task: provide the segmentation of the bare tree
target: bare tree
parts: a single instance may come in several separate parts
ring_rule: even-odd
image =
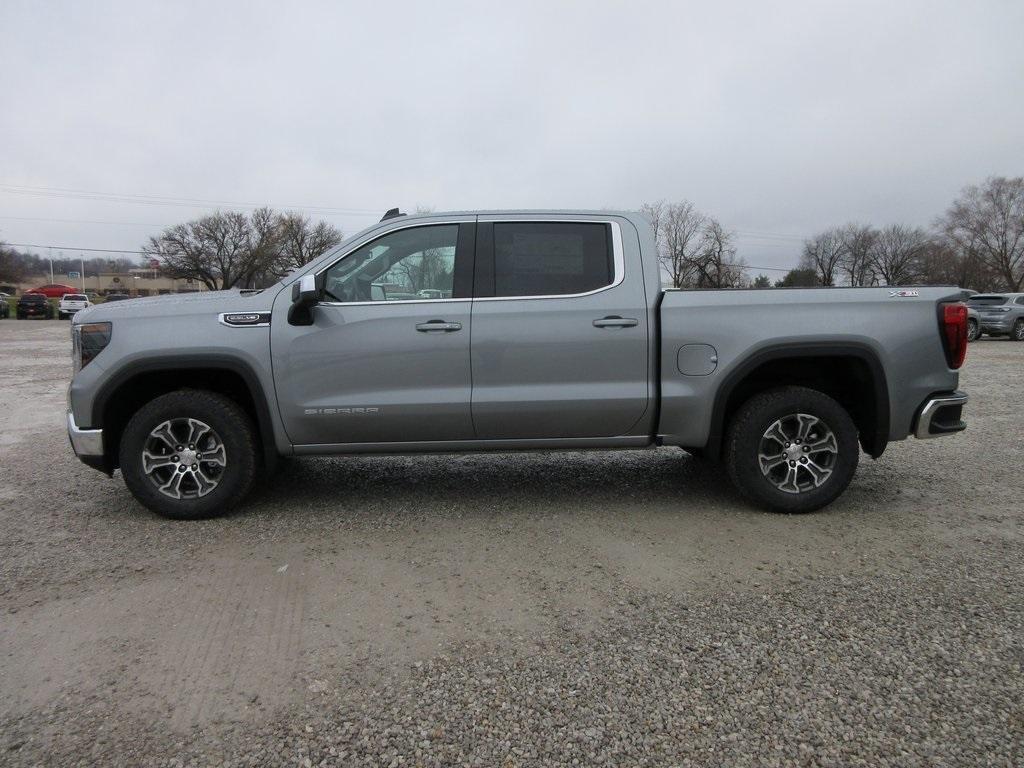
[[[844,251],[841,258],[840,265],[846,279],[851,286],[860,287],[873,285],[876,281],[871,256],[871,249],[877,234],[876,230],[869,225],[850,223],[841,228],[840,232],[844,247]]]
[[[165,272],[172,276],[200,280],[208,289],[215,290],[233,287],[242,277],[242,264],[246,257],[248,226],[247,216],[236,212],[217,212],[196,220],[167,228],[158,236],[152,237],[142,250],[146,255],[159,259]]]
[[[29,260],[22,254],[0,241],[0,280],[11,283],[17,283],[24,279],[29,269]]]
[[[833,286],[841,266],[846,250],[846,242],[840,229],[836,228],[830,228],[805,241],[801,262],[801,268],[814,270],[823,286]]]
[[[1004,290],[1018,292],[1024,284],[1024,177],[991,177],[983,185],[967,187],[939,221],[938,225],[964,258],[976,257],[998,276]]]
[[[308,217],[296,212],[285,212],[278,217],[280,245],[284,262],[288,269],[302,266],[312,261],[342,241],[343,235],[341,231],[323,220],[313,225]]]
[[[875,238],[870,250],[873,267],[886,285],[895,285],[911,283],[919,279],[921,270],[921,260],[930,241],[929,235],[922,228],[912,228],[901,225],[891,225],[880,230]]]
[[[700,236],[699,247],[696,256],[691,259],[694,286],[698,288],[730,288],[741,287],[746,283],[744,262],[736,257],[736,249],[733,243],[734,236],[715,219],[708,218]]]
[[[296,213],[280,214],[265,206],[247,215],[236,211],[217,212],[193,221],[173,226],[149,241],[142,250],[145,255],[159,259],[163,272],[172,276],[199,280],[211,290],[225,289],[237,286],[259,287],[275,280],[292,268],[308,263],[341,240],[341,232],[323,221],[313,226],[308,218]]]
[[[925,247],[920,261],[922,281],[926,284],[955,286],[981,291],[999,290],[1003,282],[1002,278],[996,273],[971,250],[962,251],[954,242],[947,238],[936,238]]]
[[[688,201],[665,205],[661,216],[659,227],[662,235],[663,245],[659,255],[663,268],[667,271],[673,287],[678,288],[686,286],[694,276],[699,253],[703,250],[702,235],[708,219]]]

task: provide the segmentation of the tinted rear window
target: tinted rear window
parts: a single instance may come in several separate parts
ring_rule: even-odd
[[[498,223],[494,224],[495,296],[534,296],[574,294],[587,292],[612,284],[614,272],[609,224],[599,223],[538,222]]]
[[[64,299],[71,301],[85,301],[87,296],[77,294],[65,294]]]
[[[1007,299],[1007,296],[985,295],[978,295],[971,298],[968,303],[972,305],[1000,305],[1006,303]]]
[[[22,298],[23,301],[32,302],[37,303],[46,301],[46,297],[41,294],[25,294]]]

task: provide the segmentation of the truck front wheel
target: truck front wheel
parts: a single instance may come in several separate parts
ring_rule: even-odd
[[[832,398],[819,391],[799,386],[785,386],[759,393],[742,405],[730,423],[725,449],[725,460],[732,480],[743,495],[759,505],[778,512],[801,513],[817,510],[834,501],[848,486],[858,465],[859,449],[857,428],[847,411]]]
[[[162,516],[177,519],[198,519],[223,513],[243,499],[253,485],[257,461],[256,433],[246,412],[229,398],[209,391],[182,389],[158,397],[146,404],[132,416],[121,438],[119,455],[122,474],[129,489],[143,505]]]

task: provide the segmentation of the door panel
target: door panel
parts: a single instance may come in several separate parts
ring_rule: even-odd
[[[535,439],[569,437],[608,437],[628,434],[641,421],[648,407],[648,327],[646,301],[638,254],[630,252],[638,261],[626,264],[620,236],[615,229],[616,260],[625,274],[617,285],[587,295],[567,297],[507,298],[475,298],[473,308],[472,364],[473,384],[472,415],[478,439]],[[478,239],[478,272],[488,280],[495,271],[479,261],[494,257],[490,243]],[[478,226],[478,238],[491,237],[482,217]]]
[[[469,300],[419,303],[387,302],[353,305],[319,305],[313,308],[313,326],[289,326],[282,312],[273,312],[274,371],[279,404],[286,431],[294,444],[311,444],[471,439],[469,349],[471,316]],[[417,330],[417,325],[432,324],[432,320],[462,326],[459,330]]]
[[[311,309],[312,325],[291,325],[288,320],[289,296],[286,290],[277,299],[272,317],[272,355],[278,403],[289,440],[295,445],[472,440],[470,350],[472,269],[475,223],[446,221],[400,225],[362,244],[318,273],[321,302]]]

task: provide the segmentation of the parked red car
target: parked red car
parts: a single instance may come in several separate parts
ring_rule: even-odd
[[[81,289],[61,284],[48,284],[26,291],[26,293],[35,293],[42,294],[50,298],[59,298],[68,293],[80,293]]]

